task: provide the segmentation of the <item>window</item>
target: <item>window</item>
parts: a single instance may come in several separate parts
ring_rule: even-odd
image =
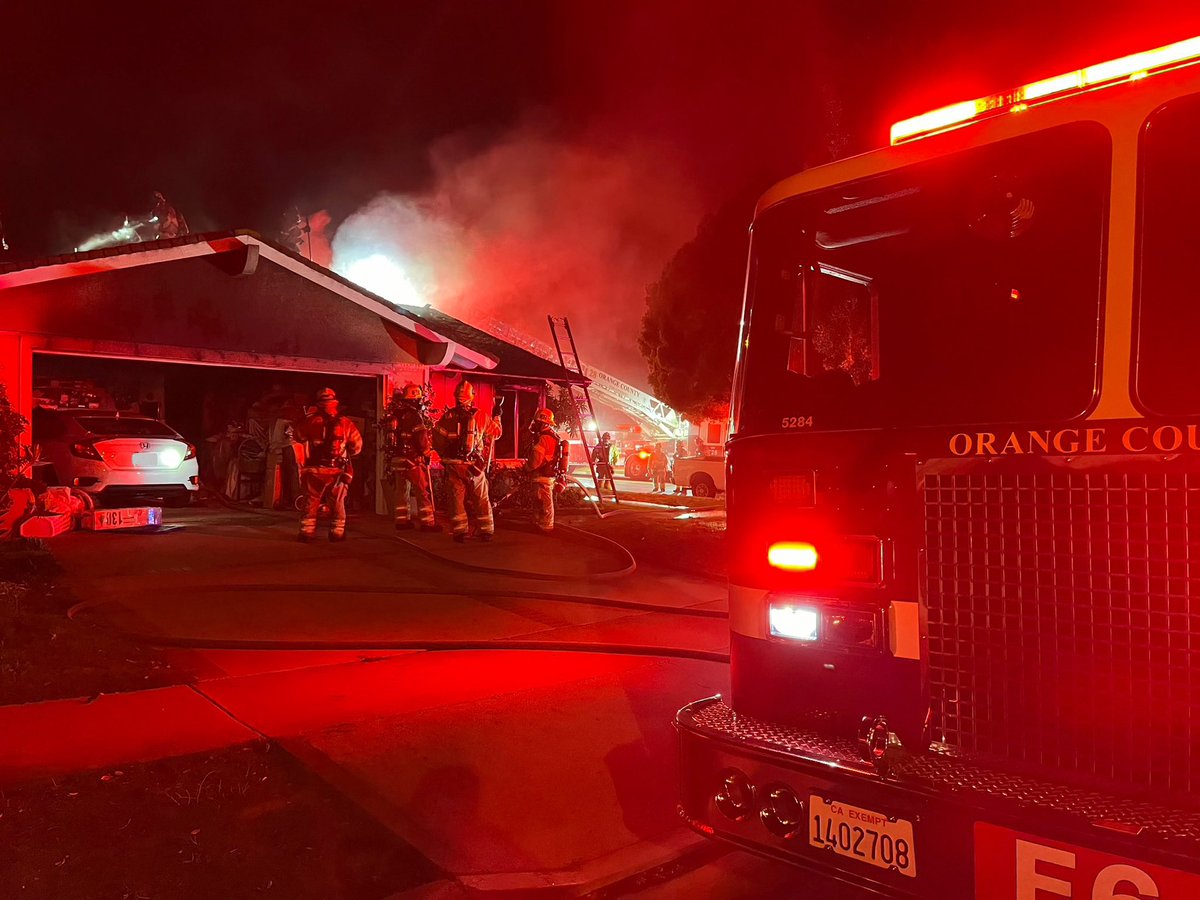
[[[1107,130],[1095,123],[1078,123],[980,148],[791,200],[765,212],[755,224],[749,328],[741,362],[738,432],[759,433],[798,427],[839,428],[1061,420],[1083,415],[1094,397],[1111,147]]]
[[[1141,405],[1150,412],[1162,415],[1191,415],[1200,413],[1200,367],[1196,360],[1200,326],[1200,97],[1195,96],[1173,101],[1151,115],[1144,126],[1141,147],[1141,211],[1139,257],[1139,312],[1134,391]]]
[[[83,429],[93,435],[124,437],[178,437],[175,431],[161,422],[149,419],[111,416],[82,416],[75,419]]]

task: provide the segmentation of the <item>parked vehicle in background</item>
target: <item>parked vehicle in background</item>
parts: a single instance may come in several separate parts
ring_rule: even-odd
[[[702,456],[676,458],[674,464],[674,483],[680,488],[691,490],[693,496],[701,498],[712,498],[725,491],[725,461],[723,456],[706,455]]]
[[[47,465],[43,476],[48,483],[74,487],[89,493],[100,503],[162,502],[168,505],[186,505],[199,486],[196,449],[165,423],[156,419],[88,409],[53,409],[39,408],[34,410],[32,420],[33,439]]]
[[[624,477],[631,480],[649,480],[649,464],[651,453],[651,445],[647,444],[629,448],[623,455],[623,467]]]

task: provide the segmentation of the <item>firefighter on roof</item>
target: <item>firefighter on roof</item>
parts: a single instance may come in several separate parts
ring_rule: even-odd
[[[534,439],[526,465],[527,470],[532,474],[536,487],[537,504],[535,519],[538,528],[546,535],[554,530],[554,505],[555,485],[560,473],[563,449],[561,440],[554,428],[555,423],[553,412],[549,409],[544,408],[538,410],[530,426]]]
[[[423,405],[424,393],[421,386],[410,382],[396,393],[384,424],[388,437],[389,466],[394,480],[395,500],[395,527],[400,530],[414,527],[410,515],[410,492],[415,500],[417,509],[417,527],[426,531],[440,531],[435,522],[429,471],[429,459],[433,446],[430,422]]]
[[[454,540],[463,543],[468,531],[468,506],[481,541],[490,541],[495,533],[484,460],[488,444],[501,436],[501,426],[498,417],[487,418],[474,404],[474,387],[464,379],[455,389],[456,405],[445,410],[438,422],[435,431],[438,450],[447,474],[451,498],[451,527]]]
[[[304,418],[293,433],[301,452],[301,482],[305,497],[300,527],[299,540],[306,542],[315,538],[317,518],[323,500],[328,497],[332,510],[332,521],[329,538],[332,542],[345,540],[346,499],[353,474],[352,459],[361,453],[363,444],[359,430],[349,418],[339,414],[337,395],[332,389],[325,388],[316,395],[317,410]]]

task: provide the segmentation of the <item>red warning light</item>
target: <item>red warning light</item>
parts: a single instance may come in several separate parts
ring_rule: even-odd
[[[954,104],[895,123],[891,128],[890,141],[893,145],[912,139],[927,136],[960,125],[1006,112],[1023,112],[1031,105],[1098,87],[1106,87],[1126,81],[1136,81],[1158,72],[1200,61],[1200,36],[1166,46],[1101,63],[1025,85],[1012,91]]]

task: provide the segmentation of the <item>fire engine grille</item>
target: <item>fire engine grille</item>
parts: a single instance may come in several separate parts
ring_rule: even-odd
[[[1153,468],[1144,463],[1078,472],[1049,464],[1036,474],[1000,468],[925,472],[926,554],[922,584],[928,611],[929,673],[936,739],[967,751],[1127,785],[1183,792],[1200,790],[1200,757],[1193,752],[1200,737],[1200,470]]]

